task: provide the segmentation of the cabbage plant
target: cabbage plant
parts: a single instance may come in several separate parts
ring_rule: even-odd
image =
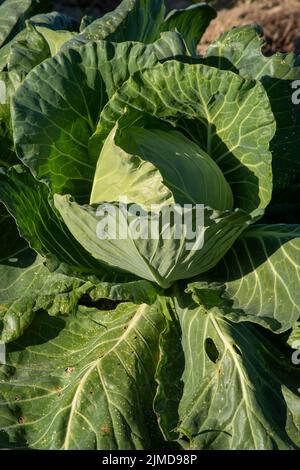
[[[163,0],[124,0],[117,9],[100,18],[83,17],[80,25],[57,12],[30,17],[14,38],[8,35],[0,52],[2,82],[16,80],[0,113],[3,131],[0,177],[1,224],[0,289],[0,331],[5,350],[0,382],[0,438],[1,448],[60,449],[299,449],[300,443],[299,315],[300,311],[300,221],[294,216],[300,172],[298,152],[300,113],[292,94],[300,77],[299,58],[293,55],[263,56],[261,30],[255,25],[239,27],[221,36],[201,58],[196,53],[197,44],[216,12],[205,3],[167,13]],[[108,223],[120,229],[115,237],[107,229]],[[7,0],[0,8],[7,8],[14,2]]]

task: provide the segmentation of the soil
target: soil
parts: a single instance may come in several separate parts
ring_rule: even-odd
[[[267,44],[264,53],[271,54],[277,51],[284,52],[294,52],[300,55],[300,0],[276,0],[236,1],[224,0],[218,2],[218,7],[219,13],[217,19],[213,21],[204,36],[201,42],[200,52],[202,52],[208,44],[217,39],[220,34],[236,26],[252,23],[258,23],[263,27]]]
[[[217,0],[210,2],[218,9],[218,18],[212,22],[202,40],[198,51],[202,54],[208,44],[217,38],[223,32],[237,26],[252,23],[258,23],[264,28],[267,45],[265,51],[268,55],[277,51],[284,52],[295,52],[300,55],[300,0]],[[54,0],[54,5],[55,9],[78,18],[85,14],[99,16],[116,7],[120,2],[120,0]],[[186,0],[167,0],[168,8],[182,8],[187,6],[194,2]]]

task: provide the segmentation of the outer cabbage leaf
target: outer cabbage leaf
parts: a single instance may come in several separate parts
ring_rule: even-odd
[[[119,43],[127,41],[136,41],[144,43],[150,43],[154,41],[158,38],[160,30],[160,26],[163,21],[165,14],[165,5],[163,0],[123,0],[119,6],[113,11],[106,14],[102,17],[94,21],[85,28],[76,38],[74,44],[78,43],[81,44],[89,41],[102,40],[106,40]]]
[[[102,149],[98,162],[91,195],[90,204],[100,203],[104,201],[118,201],[120,196],[126,196],[129,203],[136,203],[150,211],[152,204],[161,206],[169,204],[204,204],[220,211],[231,210],[233,206],[233,196],[230,187],[216,163],[197,145],[182,134],[173,130],[162,131],[158,129],[150,130],[135,127],[127,128],[123,131],[120,127],[112,130]]]
[[[6,260],[1,260],[0,267],[1,282],[0,289],[0,342],[9,343],[18,339],[31,324],[36,314],[40,315],[43,309],[50,316],[59,315],[76,314],[79,303],[84,301],[92,305],[106,306],[107,300],[116,302],[116,306],[120,300],[154,303],[158,293],[154,286],[146,281],[139,281],[132,283],[114,284],[116,283],[101,282],[96,278],[91,280],[58,273],[51,273],[44,264],[43,258],[36,255],[29,247],[24,247],[23,251],[14,254],[14,258],[10,258]]]
[[[43,12],[47,10],[50,6],[50,2],[48,0],[44,1],[36,0],[6,0],[0,4],[0,16],[1,20],[0,27],[0,46],[1,46],[10,40],[12,36],[13,36],[24,27],[25,20],[31,16],[35,13]]]
[[[32,17],[27,22],[36,26],[46,27],[54,31],[64,30],[65,31],[78,31],[79,27],[78,21],[71,16],[65,15],[59,12],[54,11],[49,13],[43,14],[39,14]]]
[[[1,165],[7,166],[11,164],[11,160],[15,160],[12,150],[13,146],[13,139],[12,135],[10,105],[11,99],[27,74],[36,66],[53,54],[55,54],[62,44],[75,34],[68,31],[57,31],[58,26],[68,28],[74,26],[74,21],[70,21],[69,18],[57,13],[36,16],[26,21],[26,27],[0,50],[0,69],[6,69],[0,73],[0,87],[1,92],[0,101],[0,122],[1,128],[0,132],[2,153],[1,158]]]
[[[36,313],[42,309],[51,315],[75,313],[80,300],[84,297],[88,303],[97,305],[105,299],[109,299],[116,302],[125,300],[137,303],[143,302],[154,303],[159,292],[155,286],[145,281],[124,282],[120,284],[113,282],[104,282],[95,276],[86,276],[77,277],[57,272],[50,272],[45,265],[45,259],[30,248],[25,240],[20,237],[14,220],[1,203],[0,211],[0,341],[6,343],[17,339],[30,325]],[[24,204],[19,207],[20,212],[27,206],[27,214],[29,214],[30,201],[27,196],[29,191],[25,184],[32,181],[21,174],[21,178],[17,173],[11,177],[15,184],[19,183],[19,188],[23,190]],[[41,193],[31,190],[32,199],[36,198],[37,205],[42,206]],[[117,275],[104,275],[101,279],[117,280]],[[44,210],[39,215],[45,223],[49,222]],[[13,194],[13,183],[10,188]],[[9,174],[13,174],[13,169]],[[70,235],[70,245],[72,240]]]
[[[44,260],[28,247],[27,242],[19,236],[14,219],[7,212],[1,203],[0,210],[0,341],[6,343],[16,339],[21,336],[32,321],[36,312],[43,307],[51,314],[64,313],[73,313],[77,305],[78,299],[84,294],[92,290],[93,283],[55,273],[51,274],[44,265]],[[101,294],[98,287],[93,293],[94,298]]]
[[[30,300],[23,300],[28,294],[28,290],[34,289],[38,282],[38,275],[42,274],[40,269],[41,265],[36,259],[36,255],[28,246],[25,240],[19,236],[14,220],[6,211],[2,203],[0,206],[0,342],[5,342],[18,337],[31,322],[34,314],[31,310]]]
[[[160,345],[162,359],[158,370],[157,379],[159,387],[155,402],[155,409],[159,416],[159,421],[165,436],[171,439],[179,439],[183,437],[189,441],[191,449],[226,449],[239,450],[298,449],[300,445],[300,417],[299,413],[300,393],[300,370],[290,364],[289,351],[278,347],[275,335],[266,336],[263,331],[256,326],[248,323],[233,324],[214,309],[206,310],[202,305],[198,305],[189,297],[184,298],[179,295],[175,301],[179,324],[174,320],[164,332]]]
[[[300,322],[296,322],[294,325],[292,330],[288,339],[288,344],[294,349],[300,350]],[[300,360],[299,356],[297,359]],[[300,362],[300,361],[297,363],[299,364]]]
[[[276,133],[272,141],[271,146],[273,157],[274,188],[277,192],[288,186],[297,178],[299,179],[300,171],[299,145],[300,141],[300,106],[293,99],[293,93],[297,92],[297,88],[293,87],[293,83],[300,80],[300,60],[296,55],[276,53],[270,57],[265,57],[261,51],[263,43],[261,38],[262,30],[258,27],[253,25],[236,28],[224,34],[208,48],[206,55],[206,62],[217,67],[237,71],[241,76],[261,81],[268,95],[277,126]]]
[[[123,2],[113,11],[105,15],[94,22],[84,30],[83,34],[90,39],[104,39],[116,42],[133,41],[137,41],[145,43],[153,42],[157,37],[160,25],[165,13],[165,6],[163,0],[123,0]]]
[[[32,49],[35,51],[40,51],[40,56],[43,52],[45,54],[44,59],[50,57],[49,46],[46,41],[42,41],[42,36],[37,34],[37,28],[54,39],[61,40],[58,42],[62,43],[62,38],[64,35],[65,41],[69,41],[73,35],[72,31],[76,31],[78,28],[76,21],[72,18],[56,12],[46,14],[36,15],[27,20],[26,21],[22,30],[0,49],[0,70],[2,70],[6,67],[10,70],[13,65],[14,61],[12,57],[14,47],[19,47],[23,46],[23,58],[20,52],[19,60],[20,59],[25,62],[29,59],[25,56],[33,54]],[[36,65],[40,62],[37,62],[33,65]]]
[[[273,195],[271,203],[268,207],[264,217],[261,223],[269,224],[267,223],[274,224],[281,223],[288,224],[300,224],[300,184],[294,184],[285,189]]]
[[[76,316],[54,317],[41,313],[36,317],[30,329],[18,342],[7,346],[7,365],[1,368],[0,434],[7,448],[7,441],[16,448],[26,445],[32,449],[139,449],[162,448],[163,444],[152,407],[155,390],[154,372],[157,364],[159,335],[164,325],[164,317],[159,304],[148,305],[142,304],[122,303],[114,310],[101,311],[80,306]]]
[[[160,32],[165,31],[178,31],[184,39],[190,54],[196,54],[196,46],[210,22],[216,15],[215,10],[210,6],[203,3],[191,6],[185,9],[173,10],[165,18],[165,10],[164,1],[160,0],[124,0],[115,10],[98,19],[94,19],[91,17],[85,17],[82,22],[80,30],[82,31],[69,43],[73,45],[81,45],[89,41],[103,39],[115,42],[133,41],[137,41],[145,43],[151,43],[158,39]]]
[[[189,6],[185,9],[172,10],[166,17],[161,27],[161,31],[170,31],[175,30],[179,32],[183,37],[191,54],[196,56],[197,46],[202,36],[212,20],[216,17],[217,13],[211,6],[206,3],[201,3]]]

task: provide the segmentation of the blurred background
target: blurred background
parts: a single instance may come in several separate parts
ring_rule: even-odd
[[[207,44],[214,40],[223,32],[235,26],[252,23],[258,23],[264,28],[267,45],[264,52],[269,55],[277,51],[284,52],[295,52],[300,55],[300,0],[212,0],[207,2],[213,5],[219,12],[218,18],[211,24],[202,41],[199,48],[200,53],[204,51]],[[54,0],[54,7],[57,10],[78,18],[84,15],[91,15],[100,16],[113,9],[122,1],[120,0]],[[188,0],[166,0],[168,9],[179,8],[183,8],[199,1]]]

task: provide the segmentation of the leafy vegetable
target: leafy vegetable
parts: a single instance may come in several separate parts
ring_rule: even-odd
[[[0,20],[0,126],[0,335],[6,346],[6,363],[0,366],[0,448],[24,449],[226,449],[300,449],[300,377],[295,358],[299,340],[300,225],[297,217],[299,108],[292,101],[293,83],[299,79],[299,59],[291,55],[263,56],[259,28],[247,25],[222,35],[201,58],[196,54],[197,43],[216,13],[206,3],[167,13],[163,0],[124,0],[116,10],[99,18],[84,17],[80,23],[56,12],[45,13],[36,2],[19,2],[9,22]],[[5,0],[0,9],[13,9],[14,2]]]
[[[156,408],[161,418],[161,426],[166,436],[173,430],[180,437],[188,437],[192,449],[291,449],[299,445],[299,416],[297,411],[299,399],[297,387],[299,383],[299,369],[291,367],[288,357],[284,356],[274,343],[264,336],[261,330],[248,323],[232,323],[223,316],[213,310],[207,310],[190,299],[176,298],[176,308],[181,336],[179,336],[175,326],[171,326],[169,331],[163,335],[161,346],[163,353],[167,355],[164,367],[160,369],[157,376],[159,387],[155,402]],[[182,385],[175,398],[173,384],[181,381]],[[173,360],[174,355],[177,359],[175,372]],[[172,336],[177,334],[176,343]],[[285,422],[281,417],[286,415]]]
[[[263,33],[259,27],[251,25],[235,29],[226,33],[210,46],[206,54],[207,62],[213,65],[217,63],[221,69],[232,70],[247,78],[251,78],[261,82],[267,92],[277,125],[276,133],[271,143],[271,149],[273,156],[273,168],[275,191],[281,190],[293,183],[299,176],[299,163],[298,152],[300,117],[299,107],[292,100],[293,91],[292,84],[300,79],[300,58],[293,54],[287,54],[277,53],[270,57],[265,57],[262,52],[263,41],[261,37]],[[293,125],[288,125],[289,121]]]

